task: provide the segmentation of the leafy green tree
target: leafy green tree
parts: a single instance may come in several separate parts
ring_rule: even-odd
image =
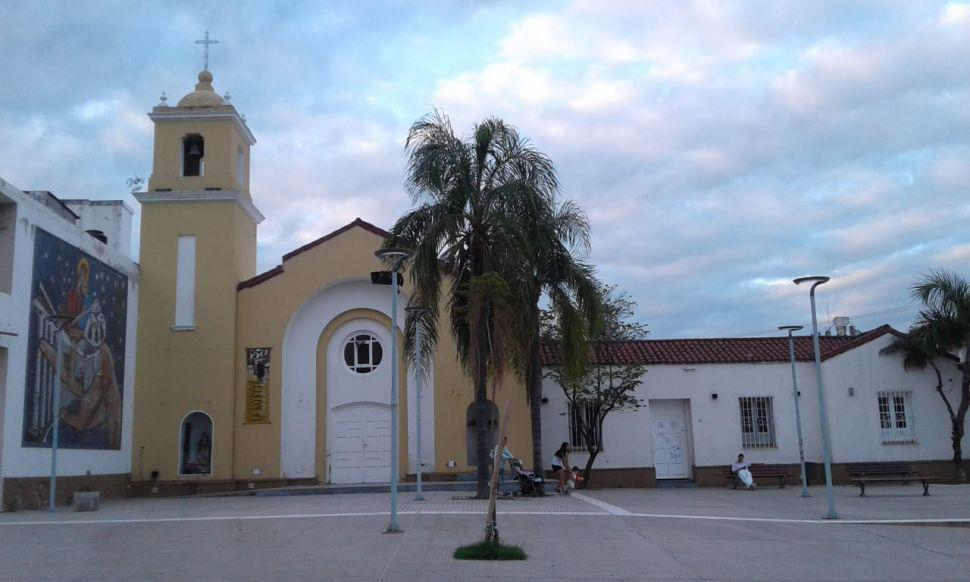
[[[962,443],[967,413],[970,408],[970,323],[970,283],[964,278],[954,273],[940,269],[926,275],[912,287],[913,296],[924,305],[916,321],[906,336],[897,339],[888,347],[884,349],[883,353],[900,353],[903,357],[903,364],[906,369],[924,369],[928,366],[934,370],[937,380],[936,390],[943,401],[951,421],[952,460],[959,479],[965,482],[967,478],[962,462]],[[959,399],[954,409],[954,403],[944,390],[942,374],[936,362],[940,356],[963,353],[962,372]]]
[[[572,414],[573,429],[584,440],[588,456],[583,472],[583,488],[590,485],[593,464],[604,446],[602,439],[604,421],[611,413],[618,410],[636,410],[646,404],[635,395],[647,371],[646,366],[630,361],[625,357],[623,348],[626,342],[644,339],[648,333],[647,326],[635,320],[636,302],[627,294],[617,292],[615,286],[601,286],[599,308],[590,329],[589,357],[584,370],[578,374],[572,373],[562,366],[555,367],[547,374],[562,387]],[[546,317],[548,336],[558,340],[562,335],[562,324],[554,313]]]
[[[413,345],[414,331],[419,322],[426,331],[422,362],[428,362],[438,339],[437,325],[440,305],[446,306],[451,334],[455,339],[459,360],[475,385],[474,417],[477,424],[477,494],[484,498],[488,493],[490,403],[488,399],[488,385],[496,386],[517,352],[515,344],[521,319],[520,294],[510,288],[513,283],[503,276],[503,266],[522,261],[527,218],[551,213],[558,185],[552,161],[501,119],[487,119],[475,125],[469,138],[456,135],[447,116],[436,111],[412,124],[406,143],[408,157],[405,185],[416,207],[405,213],[395,224],[385,245],[409,247],[414,253],[410,273],[414,288],[412,303],[427,308],[424,312],[408,313],[406,344],[412,361],[416,356]]]

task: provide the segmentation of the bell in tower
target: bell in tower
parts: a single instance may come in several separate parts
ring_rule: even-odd
[[[183,141],[183,176],[201,176],[203,172],[204,141],[201,135],[195,134],[184,137]]]
[[[174,108],[164,101],[154,108],[149,116],[155,123],[155,146],[152,175],[149,181],[149,191],[192,193],[190,192],[222,191],[235,192],[249,199],[249,160],[250,148],[256,142],[245,121],[232,104],[213,89],[213,74],[206,69],[199,73],[195,89],[181,98]]]

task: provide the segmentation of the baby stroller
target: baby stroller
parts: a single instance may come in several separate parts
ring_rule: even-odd
[[[515,479],[519,484],[519,494],[537,497],[545,495],[544,486],[544,478],[536,475],[532,472],[524,469],[521,460],[512,457],[508,462]]]

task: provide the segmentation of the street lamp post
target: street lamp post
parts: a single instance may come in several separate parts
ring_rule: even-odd
[[[397,312],[398,274],[411,254],[408,250],[391,248],[378,250],[375,255],[383,261],[393,261],[391,268],[391,286],[392,290],[391,309],[391,393],[390,397],[391,415],[391,487],[391,500],[390,521],[385,533],[398,533],[402,530],[398,527],[397,512],[399,451],[398,418],[398,366],[397,343]]]
[[[52,315],[47,318],[56,323],[57,327],[54,334],[55,350],[55,377],[52,387],[52,401],[51,474],[49,488],[49,512],[56,512],[56,492],[57,462],[59,439],[60,397],[63,368],[63,357],[61,335],[64,323],[72,319],[72,317],[63,315]]]
[[[416,398],[416,454],[417,460],[416,483],[416,494],[413,500],[420,501],[426,500],[423,496],[422,485],[423,460],[422,453],[422,392],[424,380],[423,353],[423,342],[424,338],[423,317],[428,309],[418,306],[409,306],[406,311],[415,315],[416,320],[415,331],[415,350],[416,356],[415,360]]]
[[[826,482],[826,491],[828,510],[825,519],[839,519],[835,508],[832,485],[831,465],[832,457],[831,438],[824,389],[824,385],[821,366],[818,328],[817,323],[815,295],[815,288],[831,280],[826,276],[808,276],[794,279],[793,282],[797,285],[804,283],[812,283],[810,290],[810,296],[812,319],[814,356],[819,396],[819,409],[822,438],[824,467]]]
[[[800,413],[800,396],[797,385],[796,366],[794,343],[793,332],[803,329],[803,326],[797,325],[789,325],[785,326],[780,326],[779,329],[788,332],[789,347],[792,372],[797,434],[800,462],[802,490],[802,497],[810,497],[807,485],[807,478],[805,464],[803,438]]]

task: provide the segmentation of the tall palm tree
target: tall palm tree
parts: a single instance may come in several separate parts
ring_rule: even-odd
[[[594,321],[599,303],[594,269],[581,259],[589,250],[589,224],[584,211],[574,202],[569,201],[555,206],[540,216],[527,217],[522,250],[524,261],[502,263],[515,266],[515,272],[509,273],[507,278],[516,282],[515,288],[520,292],[520,335],[517,342],[519,371],[523,377],[530,409],[533,467],[536,472],[542,471],[541,387],[540,336],[541,300],[544,293],[548,299],[550,308],[560,325],[559,341],[563,364],[562,373],[568,376],[581,374],[587,354],[589,322]]]
[[[960,481],[966,481],[966,473],[962,464],[962,439],[965,433],[965,420],[970,404],[970,283],[961,276],[941,269],[924,276],[912,289],[913,296],[924,304],[914,325],[905,337],[899,338],[883,351],[887,353],[901,353],[904,358],[904,366],[908,369],[923,369],[930,365],[938,376],[936,389],[944,402],[951,420],[951,436],[954,464]],[[963,359],[960,398],[955,408],[943,389],[942,375],[935,361],[942,354],[964,353]]]
[[[488,495],[489,431],[491,405],[488,400],[488,383],[497,384],[506,368],[514,334],[517,295],[503,277],[500,263],[521,262],[526,217],[544,215],[552,205],[558,185],[552,161],[501,119],[487,119],[475,125],[472,135],[466,139],[456,135],[447,116],[438,110],[412,124],[406,143],[408,157],[405,185],[416,207],[404,214],[393,227],[386,246],[405,246],[415,251],[410,275],[414,286],[412,302],[427,309],[422,312],[410,311],[407,323],[408,353],[415,355],[412,345],[413,331],[419,323],[426,331],[421,361],[427,362],[437,340],[438,306],[446,300],[451,333],[456,342],[459,358],[474,383],[474,415],[477,425],[477,494],[482,498]]]

